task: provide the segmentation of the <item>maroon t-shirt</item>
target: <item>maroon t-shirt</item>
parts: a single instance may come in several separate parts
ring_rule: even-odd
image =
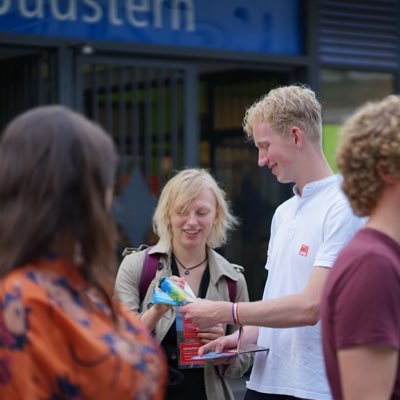
[[[381,345],[393,347],[399,351],[399,360],[394,391],[391,399],[400,399],[400,245],[383,233],[369,228],[364,228],[359,231],[339,255],[330,273],[323,295],[321,312],[324,355],[328,378],[334,400],[343,399],[337,359],[336,355],[338,350],[352,348],[364,345]]]

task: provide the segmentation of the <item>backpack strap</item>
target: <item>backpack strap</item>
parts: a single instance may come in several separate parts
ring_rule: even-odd
[[[149,286],[151,282],[154,278],[159,262],[160,255],[156,253],[157,254],[149,254],[149,250],[153,247],[151,246],[146,249],[145,253],[145,257],[139,283],[139,290],[140,304],[143,301]]]
[[[228,287],[230,302],[234,303],[236,301],[237,283],[237,282],[232,279],[228,277],[225,277]]]

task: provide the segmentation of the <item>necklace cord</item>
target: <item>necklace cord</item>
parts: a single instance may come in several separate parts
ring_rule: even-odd
[[[189,268],[184,266],[182,262],[177,258],[175,254],[173,254],[173,256],[180,266],[186,271],[188,271],[198,267],[202,265],[208,258],[206,254],[206,256],[204,260],[203,260],[199,263]]]

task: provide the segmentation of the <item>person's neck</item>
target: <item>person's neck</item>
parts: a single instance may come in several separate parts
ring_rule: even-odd
[[[80,251],[80,247],[77,243],[76,240],[72,239],[69,235],[62,235],[60,234],[54,239],[50,245],[48,250],[55,255],[69,263],[79,266],[80,262],[79,258],[82,255],[78,254]]]
[[[399,190],[397,191],[389,189],[383,191],[381,196],[378,202],[370,216],[365,226],[379,231],[385,234],[400,244],[400,215],[398,211],[398,200]]]
[[[312,150],[304,154],[304,156],[301,163],[298,167],[299,175],[295,182],[298,193],[301,196],[304,186],[312,182],[315,182],[326,178],[330,176],[335,175],[328,163],[324,155],[321,151]]]
[[[207,254],[206,248],[202,246],[197,248],[190,248],[190,249],[174,244],[172,246],[172,252],[184,265],[189,267],[203,261]]]

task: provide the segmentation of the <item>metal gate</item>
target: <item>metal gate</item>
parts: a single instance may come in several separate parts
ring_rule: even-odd
[[[143,242],[152,242],[151,227],[151,219],[160,190],[175,169],[198,164],[198,132],[197,79],[195,66],[185,64],[158,62],[148,60],[122,59],[113,57],[89,56],[82,56],[77,57],[76,84],[76,108],[87,116],[101,125],[112,135],[120,156],[117,176],[116,195],[113,211],[120,228],[122,244],[138,245]]]
[[[55,74],[56,64],[56,58],[54,52],[46,50],[37,50],[34,48],[27,49],[3,47],[0,50],[0,129],[2,130],[9,121],[18,114],[31,108],[37,106],[56,102],[57,95]]]

